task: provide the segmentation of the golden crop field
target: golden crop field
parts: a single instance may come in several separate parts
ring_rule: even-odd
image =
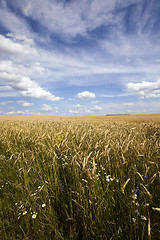
[[[53,240],[114,240],[118,239],[131,240],[158,240],[160,235],[160,118],[160,114],[140,115],[99,116],[87,117],[60,117],[38,116],[26,116],[0,117],[0,235],[3,240],[23,239],[28,240]]]
[[[69,117],[59,117],[55,116],[37,115],[32,115],[14,116],[0,116],[0,120],[19,120],[27,121],[25,120],[32,121],[36,120],[43,121],[60,121],[64,122],[68,121],[75,122],[86,122],[90,123],[92,122],[96,123],[113,122],[127,122],[125,123],[134,122],[153,122],[155,123],[160,122],[160,114],[138,114],[134,115],[117,115],[99,116],[87,116]]]

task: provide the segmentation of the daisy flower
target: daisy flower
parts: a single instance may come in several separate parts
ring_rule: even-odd
[[[33,213],[32,217],[34,220],[37,216],[37,213]]]
[[[47,204],[42,204],[42,208],[44,208],[46,205]]]
[[[23,215],[26,215],[27,213],[27,211],[25,211],[24,210]]]
[[[134,219],[133,217],[132,220],[135,224],[136,220],[135,217]]]
[[[145,221],[148,219],[144,216],[142,215],[141,215],[141,219]]]

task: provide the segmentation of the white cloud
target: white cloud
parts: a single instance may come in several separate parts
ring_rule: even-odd
[[[30,46],[31,41],[27,41],[27,38],[23,36],[23,39],[21,35],[21,42],[16,42],[17,38],[13,38],[13,36],[12,39],[7,38],[1,35],[0,36],[0,49],[2,53],[16,54],[20,55],[29,54],[33,54],[31,55],[37,54],[37,50]],[[7,35],[11,37],[12,35],[13,34]],[[19,38],[20,40],[20,37]]]
[[[69,112],[69,113],[78,114],[82,114],[86,112],[87,108],[82,105],[78,104],[72,106],[73,108],[74,109],[70,109]]]
[[[83,108],[83,106],[79,104],[75,105],[72,106],[75,108]]]
[[[128,73],[130,72],[131,74],[135,73],[139,74],[141,73],[145,73],[152,74],[159,73],[159,67],[158,63],[155,59],[158,57],[160,50],[160,46],[156,43],[153,45],[151,38],[151,37],[146,34],[135,34],[135,36],[130,37],[123,35],[118,29],[116,36],[112,35],[111,39],[101,40],[99,40],[99,45],[111,62],[112,64],[114,61],[115,69],[111,66],[111,72],[114,73]]]
[[[122,97],[126,97],[130,94],[126,93],[122,93],[120,94],[102,94],[101,97],[108,98],[113,98]]]
[[[114,0],[91,0],[71,1],[65,2],[67,1],[39,0],[23,0],[25,1],[14,0],[14,8],[18,8],[22,15],[33,18],[35,20],[40,22],[43,26],[47,28],[52,32],[56,33],[63,37],[69,38],[74,37],[78,35],[86,35],[88,31],[91,31],[102,25],[114,25],[115,23],[119,23],[118,19],[114,12],[117,6],[120,8],[124,9],[131,4],[139,2],[139,0],[134,0],[126,1]],[[12,12],[8,9],[6,4],[4,4],[0,13],[0,20],[6,28],[15,33],[18,34],[25,31],[28,35],[31,34],[28,26],[25,20],[20,17],[18,17]]]
[[[29,110],[21,111],[23,110],[19,110],[15,111],[12,111],[4,113],[3,111],[3,115],[24,115],[29,114]],[[30,114],[32,114],[31,112]],[[10,109],[11,109],[11,108],[10,107]]]
[[[78,98],[83,99],[91,99],[96,97],[94,93],[86,91],[79,93],[77,95]]]
[[[69,113],[73,114],[77,114],[80,115],[81,114],[82,115],[88,112],[88,110],[85,106],[78,104],[72,106],[73,108],[74,109],[70,109],[69,112]]]
[[[37,62],[36,62],[29,64],[22,64],[16,63],[10,60],[2,60],[4,61],[0,61],[0,72],[2,72],[20,75],[24,76],[28,76],[28,75],[36,77],[37,76],[43,75],[44,71],[45,73],[45,68],[42,67],[41,63]]]
[[[41,65],[39,62],[34,62],[27,66],[25,63],[23,65],[16,62],[14,62],[10,60],[3,60],[5,61],[0,61],[0,78],[2,86],[0,86],[0,88],[8,90],[15,90],[19,91],[22,96],[32,98],[40,98],[52,101],[58,101],[62,99],[63,98],[57,97],[53,95],[48,91],[40,87],[38,83],[32,80],[31,80],[30,76],[34,76],[34,77],[42,75],[45,71],[45,70]],[[6,39],[4,42],[6,41],[6,49],[9,49],[9,53],[12,49],[13,47],[13,52],[15,53],[14,47],[16,46],[13,41],[14,40]],[[32,42],[31,40],[22,36],[17,36],[14,38],[25,40],[25,42]],[[19,47],[20,51],[24,49],[23,48]],[[3,41],[6,38],[2,37]],[[18,45],[17,46],[21,46],[22,45]]]
[[[15,115],[17,113],[13,111],[11,111],[4,114],[9,115]]]
[[[13,89],[9,86],[0,86],[0,91],[8,91]]]
[[[129,103],[124,103],[121,105],[128,106],[133,106],[133,103],[131,102],[127,102]]]
[[[95,104],[101,102],[99,101],[92,101],[91,103]]]
[[[21,91],[22,96],[31,98],[35,98],[44,99],[52,101],[59,101],[63,98],[59,97],[56,97],[50,93],[51,92],[45,90],[38,86],[36,87],[31,87],[24,91]]]
[[[96,112],[101,112],[99,111],[103,110],[103,108],[96,105],[92,108],[91,109],[82,105],[78,104],[77,105],[73,105],[72,107],[73,108],[69,110],[69,113],[74,114],[83,115],[90,114]]]
[[[39,0],[35,0],[33,1],[29,0],[27,1],[16,1],[16,4],[23,13],[24,15],[29,16],[39,21],[46,27],[51,31],[63,36],[70,37],[74,37],[79,34],[85,35],[88,30],[94,29],[102,24],[108,24],[115,21],[112,16],[111,12],[114,8],[115,4],[115,0],[109,1],[111,0],[94,0],[90,1],[86,0],[76,1],[72,1],[66,5],[63,1],[57,1],[45,0],[47,1]]]
[[[33,105],[33,103],[31,103],[21,100],[23,101],[18,101],[16,102],[24,107],[29,107]]]
[[[12,106],[7,108],[10,109],[12,110],[16,108]]]
[[[26,21],[21,17],[16,15],[15,12],[9,10],[7,7],[6,1],[1,1],[0,16],[0,21],[2,26],[9,31],[15,34],[20,34],[25,33],[25,35],[30,36],[32,36],[32,34],[30,29]],[[14,6],[15,8],[15,3]]]
[[[23,111],[18,110],[16,113],[19,114],[25,114],[25,112]]]
[[[140,83],[133,83],[131,82],[126,85],[127,90],[132,94],[137,95],[142,98],[151,98],[160,97],[160,80],[159,80],[155,82],[151,82],[143,81]]]
[[[16,42],[17,40],[20,44],[24,45],[22,44],[29,45],[30,47],[34,45],[34,40],[25,36],[25,35],[20,34],[18,35],[19,34],[7,33],[6,36],[12,39]]]
[[[25,97],[33,98],[37,98],[44,99],[52,101],[59,101],[63,98],[57,97],[56,97],[49,92],[40,87],[35,81],[32,81],[29,77],[25,77],[20,75],[18,75],[4,72],[0,72],[0,78],[3,84],[7,83],[8,84],[14,89],[20,91],[21,95]]]
[[[69,112],[69,113],[78,114],[82,112],[79,110],[74,110],[70,109]]]
[[[99,111],[103,110],[103,108],[99,106],[95,105],[97,106],[95,106],[90,110],[95,111]]]
[[[53,109],[53,107],[47,104],[42,104],[41,110],[44,111],[52,111]]]
[[[81,106],[83,107],[77,107],[77,109],[74,105],[72,110],[71,108],[69,111],[69,113],[79,115],[84,115],[88,114],[93,113],[92,109],[88,109],[88,108]]]
[[[0,105],[5,106],[3,105],[7,105],[14,102],[12,101],[2,101],[4,102],[0,102]]]
[[[12,74],[4,72],[0,72],[0,78],[3,84],[7,83],[8,84],[12,87],[12,89],[18,90],[21,94],[22,96],[31,98],[35,98],[44,99],[52,101],[59,101],[63,98],[59,97],[56,97],[49,92],[40,87],[36,82],[31,80],[29,77],[25,77],[20,75]]]
[[[90,86],[105,86],[107,89],[107,84],[111,82],[115,84],[120,83],[118,86],[123,86],[130,82],[127,87],[128,92],[138,95],[142,98],[159,96],[159,89],[151,89],[151,86],[145,86],[152,79],[156,79],[160,72],[158,58],[159,60],[160,47],[157,40],[159,32],[152,31],[151,25],[155,27],[156,25],[152,15],[154,13],[150,2],[147,8],[143,5],[144,10],[142,15],[142,4],[134,4],[133,8],[126,10],[126,7],[131,4],[141,2],[140,0],[112,0],[83,0],[79,1],[35,0],[22,0],[24,1],[14,0],[14,12],[5,4],[5,0],[1,1],[0,17],[1,27],[13,33],[9,33],[4,36],[0,35],[0,86],[0,97],[12,96],[22,96],[32,98],[39,98],[57,102],[63,98],[54,96],[48,86],[54,87],[54,81],[58,87],[62,80],[65,86],[83,86],[85,90]],[[94,110],[94,106],[99,103],[93,100],[92,105],[84,107],[79,104],[73,106],[71,110],[80,114],[94,111],[98,113],[105,108],[101,101],[102,110],[98,105]],[[38,46],[41,36],[30,31],[34,31],[27,21],[30,17],[45,28],[36,30],[45,30],[46,35],[42,34],[46,40],[42,44]],[[81,93],[78,89],[77,96],[71,101],[77,101],[77,97],[80,99],[88,99],[95,100],[95,94],[86,91]],[[64,41],[75,41],[74,48],[69,44],[62,47],[63,42],[59,43],[49,38],[50,33],[53,36],[60,35]],[[79,44],[79,34],[87,38],[86,44],[92,41],[92,45],[83,45]],[[138,90],[134,86],[129,84],[135,84],[134,79],[146,80],[141,86],[137,86]],[[107,90],[108,95],[103,95],[103,97],[112,97],[112,98],[129,95],[125,94],[110,95],[110,89]],[[130,14],[127,24],[125,24],[126,18],[128,11]],[[128,31],[136,34],[125,34]],[[21,13],[16,16],[17,12]],[[52,84],[47,85],[50,81]],[[124,29],[130,27],[132,29]],[[128,75],[128,79],[124,78]],[[48,44],[50,47],[48,51]]]

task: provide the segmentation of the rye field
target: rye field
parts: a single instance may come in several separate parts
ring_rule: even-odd
[[[0,239],[5,240],[91,240],[160,240],[160,114],[153,115],[100,116],[90,117],[57,117],[35,116],[0,117]]]

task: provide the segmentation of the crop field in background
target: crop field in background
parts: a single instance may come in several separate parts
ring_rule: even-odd
[[[12,240],[16,239],[33,240],[121,240],[156,240],[160,239],[160,114],[146,115],[105,116],[85,117],[64,117],[30,116],[0,117],[0,240]]]

